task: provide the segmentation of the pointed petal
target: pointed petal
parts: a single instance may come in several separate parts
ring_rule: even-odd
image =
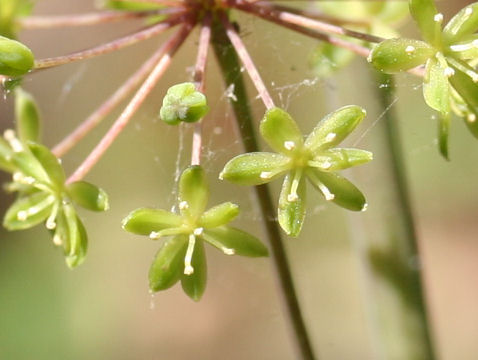
[[[220,178],[242,185],[258,185],[270,182],[280,175],[289,168],[290,159],[283,155],[274,153],[260,152],[253,152],[239,155],[229,161],[225,166],[220,175]]]
[[[48,148],[40,144],[30,142],[28,146],[30,150],[35,157],[42,166],[44,170],[47,174],[52,183],[59,189],[63,188],[65,181],[65,174],[60,162],[53,154]]]
[[[14,202],[6,212],[3,222],[3,226],[10,231],[27,229],[45,221],[50,214],[55,199],[53,195],[42,192],[36,192],[34,194],[20,198]]]
[[[94,211],[105,211],[109,209],[108,196],[105,191],[90,183],[83,181],[79,181],[70,184],[67,186],[67,190],[70,197],[79,205],[87,209]]]
[[[434,0],[410,0],[409,5],[411,14],[417,23],[418,27],[419,27],[423,37],[426,41],[436,45],[438,40],[441,35],[441,25],[443,20],[443,16],[439,14],[435,4]]]
[[[423,92],[426,103],[432,108],[440,112],[443,116],[447,116],[450,111],[450,95],[448,71],[455,72],[452,68],[448,67],[446,60],[442,58],[432,57],[427,61],[426,68],[426,74],[423,85]]]
[[[358,149],[338,148],[330,149],[322,152],[310,162],[309,160],[309,166],[317,168],[322,171],[336,171],[367,163],[373,159],[373,154],[368,151]]]
[[[320,121],[305,141],[305,146],[313,153],[319,150],[334,147],[339,144],[353,131],[366,115],[366,111],[362,108],[354,105],[350,105],[341,108],[329,114]]]
[[[458,12],[447,24],[444,29],[443,34],[448,43],[454,42],[461,39],[467,35],[471,35],[477,31],[478,31],[478,3],[475,2],[465,7]]]
[[[260,132],[268,144],[274,151],[286,154],[292,154],[295,149],[300,149],[303,144],[303,137],[297,124],[287,112],[279,108],[272,108],[267,111],[260,125]]]
[[[184,268],[183,261],[188,241],[188,237],[185,235],[179,235],[167,240],[157,253],[149,271],[149,288],[154,292],[167,289],[173,286],[180,278]]]
[[[295,237],[299,235],[305,218],[306,210],[306,184],[305,177],[296,171],[291,171],[286,177],[283,184],[279,200],[278,215],[279,223],[284,231],[289,235]]]
[[[72,205],[67,205],[63,207],[65,216],[68,229],[69,242],[70,246],[70,250],[65,259],[67,264],[69,268],[74,268],[80,265],[84,262],[86,256],[88,241],[87,234],[83,224],[76,214],[76,212]]]
[[[222,226],[211,229],[206,229],[201,236],[203,239],[223,252],[228,255],[238,255],[252,257],[259,257],[268,256],[268,250],[261,242],[261,241],[252,235],[239,229],[227,226]]]
[[[194,269],[193,273],[189,275],[183,274],[181,276],[181,284],[184,291],[191,299],[195,301],[199,301],[203,294],[205,290],[207,281],[207,266],[204,246],[203,242],[204,241],[197,237],[196,241],[191,265]]]
[[[139,208],[133,211],[123,220],[122,225],[123,229],[134,234],[145,235],[150,235],[152,231],[157,232],[166,229],[180,227],[182,223],[182,219],[179,215],[160,209]]]
[[[12,163],[12,159],[14,154],[12,150],[6,141],[1,137],[0,138],[0,170],[1,170],[9,172],[13,172],[15,171],[15,167]]]
[[[396,38],[383,41],[374,47],[371,52],[368,59],[371,64],[377,69],[386,73],[392,74],[411,69],[425,63],[427,59],[434,55],[435,51],[433,48],[423,41],[401,38]]]
[[[235,204],[230,202],[226,202],[213,207],[208,210],[200,217],[199,222],[200,227],[208,228],[212,228],[227,224],[237,217],[239,213],[239,207]]]
[[[327,199],[344,208],[355,211],[363,211],[366,207],[366,201],[364,196],[358,188],[345,178],[335,173],[327,173],[308,167],[307,172],[308,177],[311,182],[318,190],[322,192]]]
[[[180,211],[182,215],[194,218],[199,217],[204,211],[207,205],[209,194],[209,189],[205,173],[201,166],[191,166],[184,170],[179,181],[179,191],[178,198]]]
[[[39,111],[34,99],[30,94],[19,87],[15,88],[15,114],[17,125],[17,130],[19,138],[23,143],[30,141],[39,141],[40,133],[40,120]]]

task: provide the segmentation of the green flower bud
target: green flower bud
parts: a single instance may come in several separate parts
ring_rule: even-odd
[[[177,125],[182,121],[190,123],[199,121],[203,117],[205,116],[209,109],[205,95],[196,90],[194,83],[182,83],[169,88],[166,95],[163,100],[163,104],[160,110],[160,118],[165,122],[171,125]]]
[[[0,74],[8,76],[22,76],[31,70],[34,65],[34,56],[30,49],[21,43],[17,41],[1,36],[0,37]]]

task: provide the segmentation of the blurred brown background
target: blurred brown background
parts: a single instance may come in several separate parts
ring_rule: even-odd
[[[284,317],[278,289],[270,260],[227,257],[211,248],[207,250],[209,266],[209,285],[201,302],[195,304],[185,296],[179,287],[151,296],[147,287],[147,272],[153,256],[160,244],[122,231],[120,221],[131,210],[141,206],[170,208],[174,202],[173,188],[177,162],[183,169],[189,160],[190,129],[182,130],[159,123],[157,115],[163,94],[172,84],[190,79],[197,39],[196,31],[177,55],[173,64],[145,105],[88,178],[109,192],[112,209],[105,215],[82,212],[90,237],[89,254],[84,265],[73,271],[68,270],[59,251],[55,250],[43,227],[15,234],[0,230],[0,359],[211,359],[283,360],[295,358],[290,332]],[[452,162],[446,162],[438,154],[435,143],[436,123],[422,99],[419,79],[404,75],[398,77],[398,109],[406,164],[424,264],[425,279],[435,342],[441,360],[472,360],[478,358],[478,285],[476,280],[478,271],[478,193],[475,189],[478,181],[478,143],[458,120],[454,119],[450,141]],[[349,214],[323,201],[318,194],[310,191],[309,212],[301,238],[287,240],[287,248],[307,323],[320,359],[373,359],[357,262],[352,239],[363,214]],[[240,16],[242,35],[276,101],[294,115],[306,134],[332,107],[354,103],[366,107],[369,115],[349,143],[373,151],[376,145],[381,112],[370,89],[376,85],[370,77],[365,63],[361,58],[331,79],[316,79],[307,67],[307,59],[315,41],[247,16]],[[41,72],[27,78],[25,85],[38,99],[44,118],[44,142],[53,146],[97,106],[166,38],[167,34],[114,54]],[[225,92],[214,60],[209,63],[207,92],[212,110],[207,120],[205,162],[213,191],[212,205],[227,199],[240,203],[243,211],[237,225],[261,237],[261,219],[251,190],[216,181],[217,174],[228,159],[242,151],[235,134]],[[24,32],[20,38],[30,46],[38,58],[59,55],[101,43],[137,28],[139,23],[129,22],[85,28]],[[35,14],[79,13],[93,10],[93,1],[40,0]],[[113,116],[62,160],[70,173],[89,152],[113,120]],[[350,175],[371,199],[389,185],[367,175],[375,165],[371,163]],[[11,127],[11,97],[0,101],[0,130]],[[442,1],[438,4],[446,14],[452,14],[466,2]],[[264,109],[256,98],[252,104],[259,120]],[[1,193],[0,207],[3,214],[11,199]],[[413,34],[416,28],[410,23],[404,30]],[[249,87],[253,100],[256,91]],[[372,227],[364,230],[373,234]]]

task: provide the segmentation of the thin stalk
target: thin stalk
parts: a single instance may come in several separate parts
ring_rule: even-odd
[[[290,22],[275,16],[269,11],[260,11],[260,9],[250,10],[254,7],[241,1],[240,2],[231,4],[231,6],[237,9],[251,14],[281,26],[315,39],[327,42],[331,44],[348,50],[362,57],[368,58],[370,54],[371,49],[354,42],[341,38],[326,34],[322,32]],[[425,70],[423,66],[421,66],[408,70],[407,72],[420,77],[424,77]]]
[[[268,91],[253,61],[240,37],[228,19],[224,12],[220,12],[219,15],[222,23],[226,31],[227,35],[237,54],[241,60],[247,73],[248,73],[262,100],[267,109],[270,109],[274,107],[274,103],[271,96]]]
[[[70,27],[87,26],[101,24],[111,23],[125,20],[142,18],[159,15],[172,14],[184,11],[184,8],[168,8],[162,9],[148,11],[128,12],[115,12],[111,11],[105,12],[98,12],[82,14],[63,15],[55,16],[33,16],[23,17],[18,20],[18,22],[22,29],[32,30],[33,29],[49,29],[61,27]]]
[[[350,37],[360,40],[373,43],[378,43],[386,39],[377,36],[348,29],[333,24],[297,14],[282,10],[281,8],[277,8],[270,4],[258,3],[257,5],[249,3],[243,0],[229,0],[232,6],[240,7],[240,8],[252,13],[259,15],[266,14],[270,17],[286,22],[321,32],[331,34]]]
[[[161,58],[151,73],[122,113],[97,145],[89,155],[70,177],[67,181],[68,184],[82,179],[95,165],[121,132],[156,85],[159,80],[171,63],[173,56],[188,36],[194,26],[191,22],[186,24],[165,43],[166,49],[166,53]]]
[[[272,253],[275,266],[278,275],[281,291],[287,312],[288,319],[292,327],[298,352],[303,360],[315,360],[311,341],[305,325],[295,288],[286,253],[282,241],[280,230],[276,221],[276,211],[268,187],[264,185],[255,187],[256,195],[258,199],[264,221],[265,230],[272,249]],[[213,44],[217,60],[221,69],[227,87],[233,86],[237,100],[230,103],[236,118],[237,124],[246,153],[247,152],[259,151],[259,148],[254,127],[254,119],[248,102],[248,98],[241,70],[241,64],[225,31],[226,30],[217,22],[213,28]]]
[[[429,327],[423,286],[421,278],[421,262],[412,211],[409,199],[398,126],[398,119],[393,107],[395,101],[393,77],[375,72],[376,81],[373,85],[382,113],[382,122],[377,125],[382,137],[378,140],[377,151],[380,155],[375,161],[385,185],[375,185],[376,196],[367,212],[361,215],[361,219],[354,223],[352,236],[355,240],[365,285],[364,298],[369,310],[377,358],[382,359],[433,360],[435,357],[431,341],[431,332]],[[367,177],[374,178],[379,175],[372,173],[368,172]],[[364,233],[360,237],[360,227]]]
[[[194,80],[197,90],[203,94],[205,91],[205,78],[209,47],[211,35],[211,29],[212,17],[210,13],[207,13],[204,17],[199,39],[198,51],[194,74]],[[191,165],[200,165],[202,148],[202,119],[195,124],[193,137],[191,161]]]
[[[71,133],[67,136],[58,144],[53,148],[52,152],[58,157],[62,157],[91,131],[133,91],[146,77],[152,70],[157,63],[166,52],[168,44],[166,42],[122,85],[97,109],[91,114]]]
[[[148,39],[152,37],[160,34],[172,27],[184,21],[186,14],[182,14],[173,16],[167,20],[158,24],[146,28],[142,30],[104,44],[81,51],[66,55],[43,59],[35,60],[35,70],[47,68],[61,65],[94,57],[112,52]]]

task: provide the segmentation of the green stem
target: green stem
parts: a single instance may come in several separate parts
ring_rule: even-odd
[[[303,360],[314,360],[315,358],[296,294],[293,281],[281,236],[280,230],[276,221],[276,211],[268,187],[264,185],[255,187],[256,193],[264,220],[267,235],[272,248],[273,259],[278,273],[283,296],[287,308],[290,321],[293,328],[297,344]],[[227,86],[233,85],[237,101],[232,101],[231,105],[237,121],[244,147],[247,152],[260,151],[255,132],[252,112],[249,106],[247,93],[242,75],[240,62],[222,26],[217,21],[213,28],[213,44],[217,59]]]
[[[364,219],[366,229],[374,229],[361,238],[360,251],[367,289],[365,297],[372,315],[372,325],[379,354],[377,358],[384,359],[431,360],[435,358],[432,346],[420,271],[421,267],[419,252],[407,186],[398,126],[398,121],[393,105],[395,101],[393,76],[375,72],[376,83],[373,83],[375,95],[383,112],[383,121],[378,124],[380,135],[376,165],[380,168],[380,175],[386,185],[386,190],[376,186],[376,199],[370,201],[372,205]],[[378,174],[368,173],[371,178]],[[353,232],[358,233],[355,224]]]

